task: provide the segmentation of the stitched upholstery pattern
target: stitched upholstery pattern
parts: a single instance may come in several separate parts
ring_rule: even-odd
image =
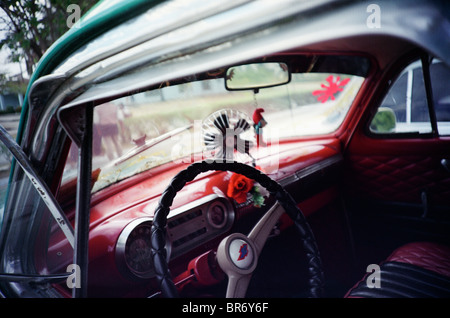
[[[450,247],[430,242],[414,242],[402,246],[395,250],[380,266],[380,288],[372,288],[368,286],[366,280],[369,274],[367,274],[356,284],[348,291],[345,297],[349,298],[376,297],[441,297],[449,298],[450,294]]]
[[[390,156],[370,156],[352,155],[347,158],[346,174],[349,178],[346,181],[346,186],[350,194],[375,199],[390,201],[414,203],[421,203],[421,192],[425,190],[428,192],[433,203],[438,204],[450,205],[450,173],[446,172],[440,164],[439,160],[429,156],[418,156],[414,155],[394,157]]]
[[[369,286],[366,279],[367,275],[344,296],[347,298],[448,298],[450,295],[450,278],[411,264],[399,262],[386,262],[381,264],[379,273],[380,279],[380,288]]]
[[[403,262],[418,266],[438,273],[445,276],[450,277],[450,247],[428,242],[417,242],[413,243],[407,244],[396,250],[388,257],[387,261]]]

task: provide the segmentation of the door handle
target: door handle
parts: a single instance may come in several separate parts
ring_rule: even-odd
[[[441,162],[441,164],[444,168],[445,169],[448,171],[446,172],[450,172],[450,160],[448,159],[442,159]]]

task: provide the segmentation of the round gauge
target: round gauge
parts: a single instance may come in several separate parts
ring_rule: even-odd
[[[226,208],[221,202],[217,201],[212,203],[208,209],[208,213],[207,214],[208,220],[211,225],[216,228],[220,228],[224,226],[227,222],[228,218],[228,216]]]
[[[155,276],[154,268],[151,250],[151,230],[152,222],[150,218],[139,218],[129,223],[122,231],[117,241],[115,253],[116,255],[116,263],[121,273],[125,276],[132,279],[144,279],[151,278]],[[167,257],[170,258],[170,246],[169,242],[166,246],[167,252]]]
[[[149,276],[153,271],[153,261],[151,255],[151,224],[145,223],[136,227],[130,234],[127,240],[125,247],[125,260],[127,265],[131,270],[133,272],[139,276]]]

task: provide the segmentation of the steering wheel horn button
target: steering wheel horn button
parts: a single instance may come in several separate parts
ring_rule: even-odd
[[[231,241],[229,247],[229,254],[232,261],[238,268],[242,269],[246,269],[250,268],[253,263],[254,257],[254,253],[253,249],[250,244],[246,241],[242,239],[238,238]]]
[[[219,245],[217,251],[217,260],[221,269],[229,276],[232,275],[248,275],[252,273],[256,267],[258,262],[258,254],[255,245],[251,239],[240,233],[234,233],[223,239]]]

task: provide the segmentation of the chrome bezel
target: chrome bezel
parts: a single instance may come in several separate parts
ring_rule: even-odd
[[[230,212],[228,211],[227,206],[222,200],[213,200],[207,209],[207,213],[206,215],[208,223],[213,227],[219,229],[223,228],[227,225],[228,221],[228,219],[232,216]],[[212,216],[213,218],[212,213],[213,209],[215,206],[219,206],[222,208],[224,216],[223,217],[223,221],[219,224],[217,224],[213,221]]]
[[[134,220],[127,224],[120,234],[118,238],[116,243],[115,252],[116,264],[121,274],[128,278],[135,279],[149,279],[155,277],[155,273],[154,268],[144,272],[139,272],[135,270],[129,266],[126,257],[126,248],[128,240],[132,232],[137,229],[141,226],[146,223],[151,227],[152,223],[152,218],[148,217],[143,217]],[[170,259],[171,246],[169,239],[166,242],[167,257]]]

